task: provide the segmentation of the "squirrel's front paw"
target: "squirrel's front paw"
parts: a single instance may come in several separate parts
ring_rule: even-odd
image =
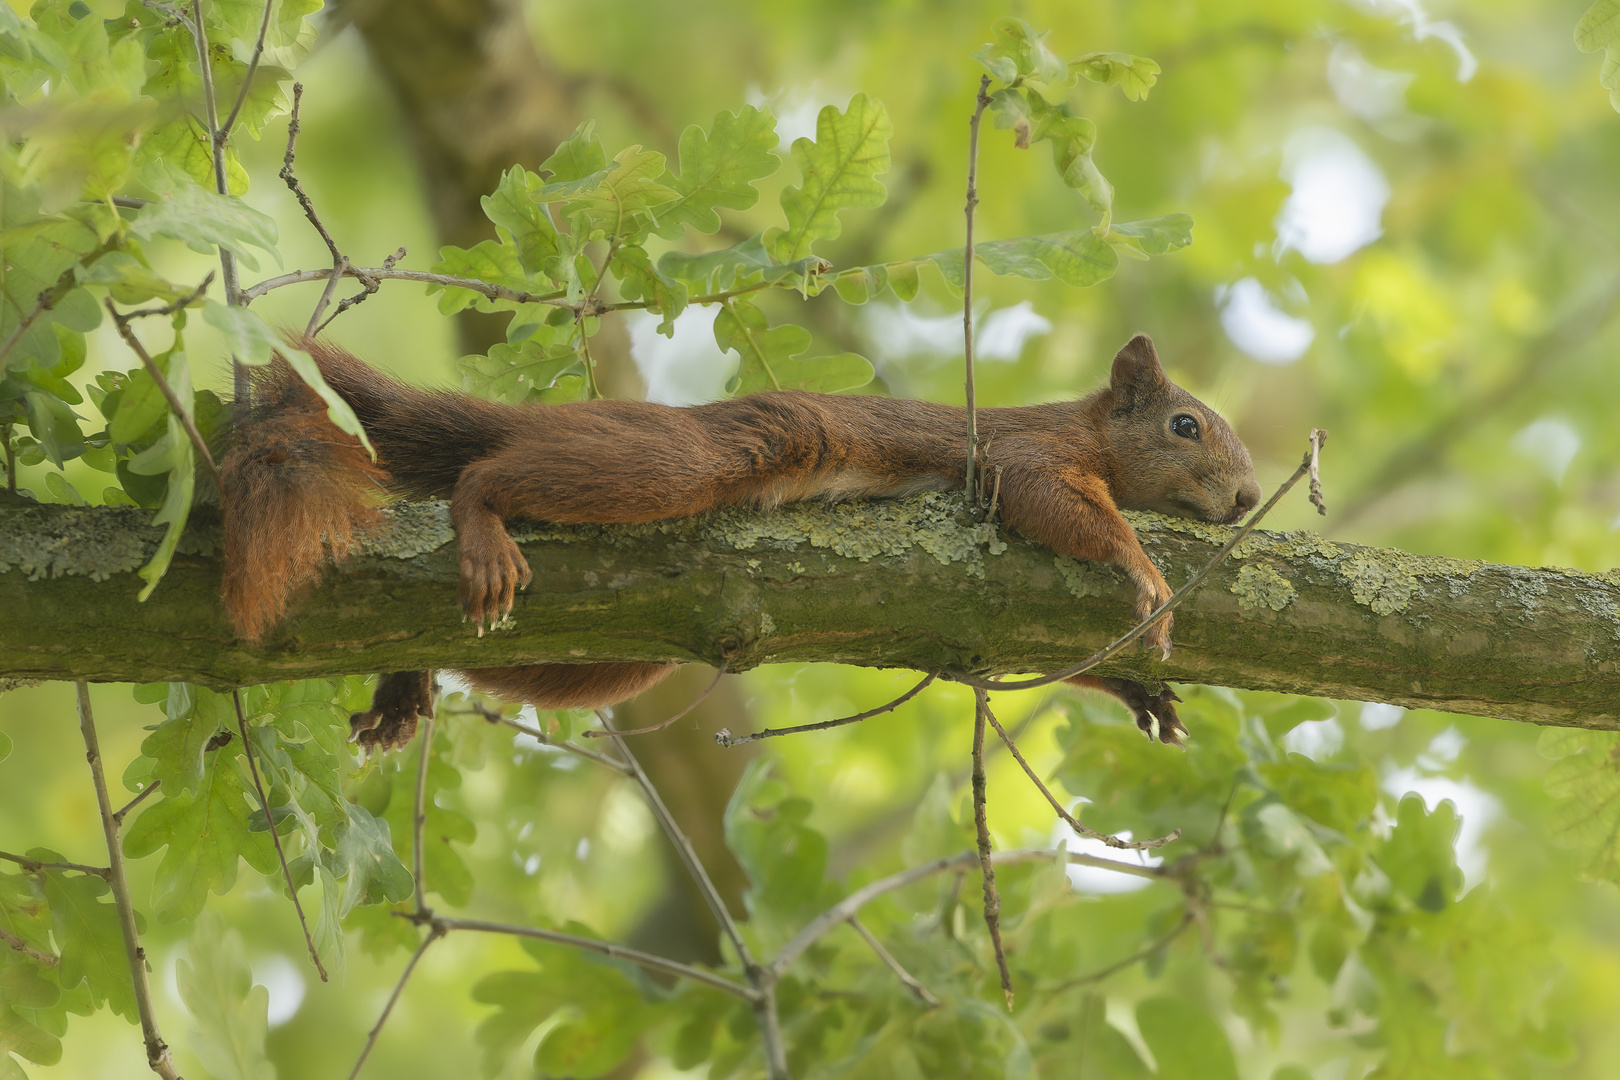
[[[1151,692],[1142,684],[1133,680],[1105,677],[1096,680],[1128,706],[1138,727],[1150,740],[1185,748],[1182,738],[1189,734],[1177,713],[1173,704],[1182,700],[1165,683],[1157,693]]]
[[[527,586],[533,575],[518,547],[503,531],[497,536],[488,536],[470,544],[466,535],[461,541],[458,597],[466,617],[474,621],[481,637],[486,619],[491,627],[512,610],[516,590]]]
[[[367,754],[374,749],[384,752],[405,747],[413,739],[417,729],[419,717],[432,718],[437,688],[429,671],[388,673],[380,677],[370,710],[350,715],[351,737]]]

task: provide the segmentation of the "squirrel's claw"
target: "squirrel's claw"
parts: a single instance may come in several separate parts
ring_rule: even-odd
[[[381,676],[375,690],[371,707],[368,711],[350,714],[351,740],[356,742],[369,757],[372,750],[380,752],[403,748],[414,738],[419,718],[432,718],[434,714],[434,700],[438,690],[430,671],[388,673]]]

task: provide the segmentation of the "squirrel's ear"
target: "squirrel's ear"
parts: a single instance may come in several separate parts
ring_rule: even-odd
[[[1146,334],[1137,334],[1117,353],[1112,365],[1111,386],[1120,407],[1136,408],[1168,384],[1151,340]]]

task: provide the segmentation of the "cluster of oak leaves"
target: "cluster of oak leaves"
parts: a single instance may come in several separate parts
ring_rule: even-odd
[[[1302,995],[1392,1075],[1471,1076],[1480,1064],[1527,1075],[1570,1052],[1551,961],[1540,952],[1545,932],[1505,909],[1486,885],[1463,894],[1452,806],[1384,796],[1370,767],[1321,764],[1281,746],[1290,729],[1337,714],[1331,703],[1195,689],[1181,711],[1197,740],[1185,756],[1148,743],[1114,710],[1061,698],[1038,711],[1065,751],[1055,784],[1087,798],[1086,823],[1143,837],[1183,830],[1145,890],[1101,895],[1075,891],[1061,861],[1010,866],[998,874],[1018,1004],[1005,1010],[973,896],[952,874],[923,881],[864,911],[864,922],[942,1004],[918,1002],[852,933],[824,937],[781,983],[780,1000],[793,1075],[1064,1076],[1148,1077],[1144,1047],[1162,1076],[1236,1077],[1225,1009],[1265,1032],[1278,1028],[1277,1001]],[[239,200],[248,178],[228,150],[228,194],[216,193],[207,133],[195,111],[201,80],[188,26],[144,7],[43,0],[26,20],[0,4],[0,58],[9,104],[32,108],[38,120],[0,150],[4,295],[0,310],[0,417],[25,465],[82,458],[112,481],[97,501],[154,508],[170,536],[142,575],[157,588],[194,498],[195,453],[149,375],[109,370],[77,389],[103,303],[167,305],[192,291],[153,270],[142,246],[162,238],[233,254],[249,272],[277,248],[274,223]],[[681,137],[678,168],[638,146],[609,157],[587,124],[538,173],[514,168],[484,204],[500,240],[443,252],[433,269],[560,301],[527,305],[445,288],[439,308],[513,311],[507,343],[462,363],[468,389],[511,401],[561,401],[595,392],[585,344],[599,320],[574,316],[612,277],[617,295],[671,321],[690,303],[719,303],[716,342],[743,357],[729,394],[782,386],[837,391],[869,382],[871,365],[855,354],[808,358],[809,332],[769,322],[753,292],[835,290],[855,305],[887,291],[909,299],[927,266],[960,288],[961,250],[834,272],[811,248],[839,234],[838,210],[881,205],[891,129],[881,103],[859,95],[792,148],[803,182],[782,195],[783,225],[712,254],[649,253],[647,242],[711,233],[781,166],[770,112],[747,107]],[[252,991],[241,939],[206,908],[236,883],[241,860],[281,888],[268,820],[252,791],[229,697],[184,684],[148,684],[134,694],[162,716],[122,776],[130,793],[162,784],[125,826],[126,855],[159,858],[145,918],[196,923],[178,989],[198,1021],[197,1051],[217,1075],[233,1075],[245,1031],[264,1041],[263,995]],[[346,715],[369,698],[363,679],[256,686],[244,693],[254,751],[297,886],[315,885],[314,944],[335,969],[353,947],[403,962],[423,931],[392,915],[412,894],[410,835],[420,741],[405,753],[362,763],[347,742]],[[478,1032],[488,1072],[500,1071],[540,1025],[553,1024],[535,1057],[547,1074],[600,1076],[642,1043],[716,1078],[759,1067],[754,1013],[734,998],[561,947],[528,942],[531,966],[486,975],[473,993],[492,1010]],[[988,271],[1087,286],[1112,275],[1120,254],[1157,255],[1190,242],[1190,218],[1113,223],[1110,188],[1089,157],[1096,129],[1063,103],[1063,89],[1080,76],[1143,96],[1157,67],[1118,53],[1063,60],[1014,19],[980,57],[995,79],[992,118],[1027,144],[1048,144],[1059,173],[1099,217],[1095,227],[980,246]],[[0,928],[29,949],[0,948],[0,1078],[59,1059],[70,1016],[105,1008],[134,1020],[135,1001],[105,880],[64,869],[0,873]],[[973,846],[960,777],[938,776],[897,847],[836,878],[807,793],[789,790],[766,763],[750,768],[726,815],[726,838],[750,879],[744,934],[765,957],[860,882]],[[543,752],[510,757],[503,730],[466,717],[439,725],[428,775],[427,886],[448,909],[475,907],[479,891],[461,851],[489,827],[456,808],[465,771],[525,772],[532,787],[578,764]],[[184,322],[200,313],[247,363],[265,362],[276,337],[251,309],[204,300],[169,315],[175,343],[155,358],[207,439],[218,436],[226,415],[212,394],[192,391]],[[277,5],[257,77],[241,101],[240,130],[254,135],[287,106],[284,85],[316,35],[308,0]],[[215,2],[204,13],[219,98],[237,98],[262,6]],[[1543,739],[1564,795],[1603,796],[1605,737],[1570,731]],[[1351,734],[1410,760],[1443,722],[1411,718],[1400,735],[1363,731],[1345,716]],[[1133,1042],[1105,995],[1115,970],[1135,985]],[[85,502],[61,472],[51,472],[42,499]],[[584,717],[543,717],[562,741]],[[134,192],[148,203],[136,210],[111,200]],[[1302,1080],[1305,1070],[1284,1064],[1277,1080]],[[934,722],[915,710],[884,722]]]

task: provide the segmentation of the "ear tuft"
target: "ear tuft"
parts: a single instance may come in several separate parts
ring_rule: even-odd
[[[1112,365],[1111,383],[1118,405],[1133,409],[1140,406],[1150,396],[1168,384],[1150,337],[1144,334],[1137,334],[1118,351]]]

